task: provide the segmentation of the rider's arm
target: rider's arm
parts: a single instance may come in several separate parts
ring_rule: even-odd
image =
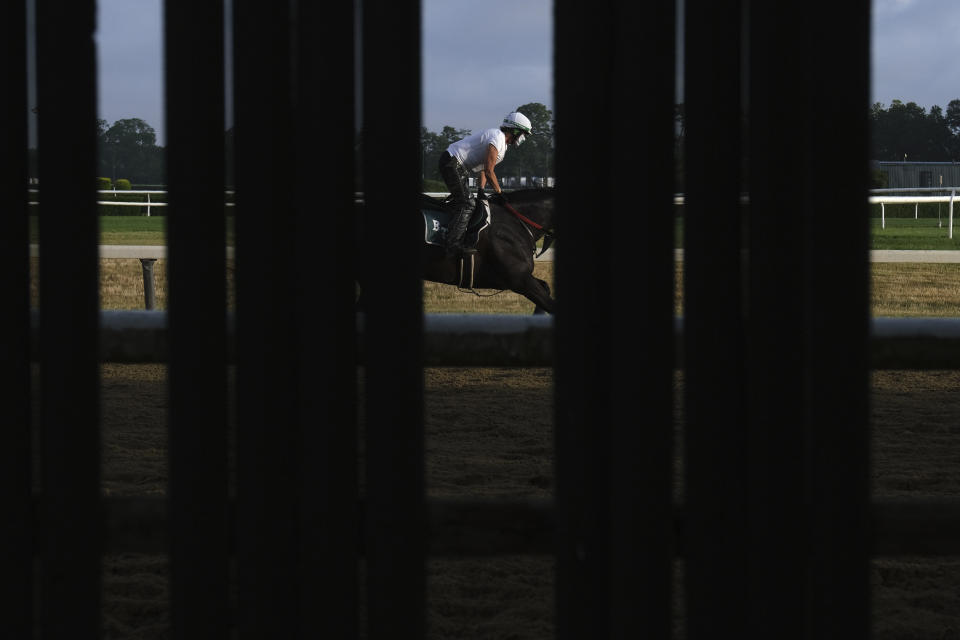
[[[496,146],[490,144],[487,149],[487,154],[484,163],[484,167],[479,179],[479,186],[483,189],[488,179],[497,193],[501,193],[501,189],[495,174],[494,169],[499,155]]]

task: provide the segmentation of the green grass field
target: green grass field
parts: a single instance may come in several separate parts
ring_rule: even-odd
[[[945,214],[940,222],[935,218],[887,218],[883,229],[880,219],[871,218],[871,249],[900,250],[904,249],[921,250],[960,250],[960,221],[955,220],[953,238],[949,238],[948,218]]]
[[[871,238],[871,249],[884,250],[960,250],[960,219],[955,221],[954,238],[949,238],[948,219],[945,211],[939,221],[936,217],[922,217],[916,220],[911,217],[887,217],[884,229],[879,218],[870,218]],[[101,244],[165,245],[166,216],[100,216]],[[676,248],[682,248],[683,222],[678,220],[675,228]],[[31,219],[31,242],[36,243],[38,239],[36,217]],[[228,217],[227,244],[233,245],[233,219]],[[829,224],[824,223],[824,232],[829,232]]]
[[[166,241],[166,216],[100,216],[100,244],[119,245],[164,245]],[[39,238],[37,219],[34,215],[30,221],[30,237],[31,243],[37,243]],[[227,222],[227,245],[233,245],[233,217],[228,217]]]
[[[945,209],[941,219],[926,217],[915,219],[911,217],[896,217],[886,216],[885,226],[879,217],[870,217],[870,248],[874,250],[960,250],[960,210],[956,211],[958,219],[954,221],[954,237],[949,239],[948,217]],[[675,233],[675,248],[683,248],[683,222],[678,220]],[[824,233],[829,233],[830,225],[825,221],[823,227]]]
[[[100,222],[101,244],[126,245],[165,245],[166,221],[166,216],[100,216]]]

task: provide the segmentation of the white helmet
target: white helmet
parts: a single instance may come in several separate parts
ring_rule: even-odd
[[[525,135],[531,133],[532,125],[530,121],[526,116],[519,112],[511,112],[505,116],[501,124],[501,128],[513,131],[516,135],[516,145],[520,145],[525,140]]]

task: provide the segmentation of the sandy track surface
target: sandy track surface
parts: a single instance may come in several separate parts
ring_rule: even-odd
[[[426,370],[427,477],[429,493],[440,496],[549,496],[552,490],[552,371],[548,369],[445,369]],[[876,496],[960,496],[960,371],[908,372],[875,372],[872,379],[873,489]],[[429,564],[429,621],[432,638],[537,640],[553,637],[553,561],[547,557],[508,557],[492,559],[432,559]],[[103,365],[103,411],[104,491],[114,495],[156,495],[166,490],[166,408],[165,367],[158,365],[110,365]],[[875,637],[890,640],[960,638],[960,558],[902,558],[875,559],[872,573]],[[137,554],[113,554],[104,558],[106,638],[166,638],[166,560],[162,557]],[[679,606],[676,614],[678,637],[683,637]],[[678,589],[683,578],[678,568]]]

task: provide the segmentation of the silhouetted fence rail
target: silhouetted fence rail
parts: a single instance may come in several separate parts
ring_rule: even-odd
[[[442,339],[488,346],[472,365],[491,363],[498,348],[517,362],[551,363],[555,371],[555,499],[551,502],[436,501],[424,496],[423,367],[431,362],[443,322],[423,315],[417,228],[394,224],[397,211],[417,209],[421,100],[420,4],[364,0],[360,17],[363,149],[359,185],[354,183],[354,2],[233,3],[236,316],[227,322],[224,265],[224,167],[224,19],[222,3],[165,2],[169,312],[165,331],[160,315],[110,316],[97,309],[96,108],[93,0],[38,0],[36,7],[40,181],[46,186],[39,207],[41,305],[30,352],[25,2],[14,2],[3,20],[2,95],[0,196],[5,214],[0,241],[0,337],[5,446],[0,448],[0,502],[6,517],[0,532],[0,636],[87,639],[100,636],[101,555],[105,549],[154,549],[169,554],[172,637],[322,637],[425,637],[428,554],[551,553],[556,559],[556,637],[563,639],[670,636],[677,556],[683,557],[683,612],[686,637],[854,638],[870,636],[870,557],[886,553],[957,553],[958,520],[955,501],[870,501],[868,379],[871,366],[907,366],[922,351],[927,365],[957,367],[955,325],[932,331],[868,318],[869,0],[833,4],[828,21],[800,0],[745,3],[686,0],[684,27],[684,331],[677,333],[674,306],[675,1],[556,2],[554,33],[558,195],[557,312],[550,333],[531,319],[521,347],[477,327]],[[167,356],[170,387],[169,489],[164,500],[102,498],[100,478],[98,364],[124,330],[142,334],[117,346]],[[361,331],[353,310],[358,253],[353,219],[316,215],[315,177],[321,176],[333,210],[351,210],[358,187],[366,202],[362,260],[375,274]],[[629,252],[610,251],[611,225],[597,223],[597,213],[623,210],[622,185],[646,195],[636,206],[644,222]],[[684,504],[674,505],[674,373],[684,369]],[[236,471],[228,467],[227,360],[237,365]],[[358,488],[357,363],[362,360],[366,385],[364,490]],[[31,450],[30,359],[40,362],[40,451]],[[596,131],[630,106],[630,144]],[[846,213],[831,220],[831,234],[813,233],[824,199]],[[844,180],[819,181],[824,156],[841,169]],[[623,273],[632,273],[634,308],[622,308]],[[750,210],[740,208],[748,167]],[[366,624],[360,625],[362,567]]]
[[[480,367],[551,367],[555,365],[556,353],[554,319],[550,316],[426,314],[424,319],[422,356],[425,366]],[[960,318],[873,318],[870,324],[869,356],[871,369],[950,369],[960,364]],[[166,363],[169,359],[168,314],[162,311],[100,311],[99,358],[101,362],[128,363]],[[235,362],[236,354],[228,347],[235,335],[236,317],[231,313],[226,316],[228,343],[226,361]],[[364,344],[364,320],[362,316],[357,319],[358,362],[363,363],[368,358]],[[674,339],[677,356],[683,356],[683,318],[674,320]],[[36,354],[39,349],[38,313],[32,313],[31,352]],[[683,359],[679,357],[675,366],[682,367]]]

